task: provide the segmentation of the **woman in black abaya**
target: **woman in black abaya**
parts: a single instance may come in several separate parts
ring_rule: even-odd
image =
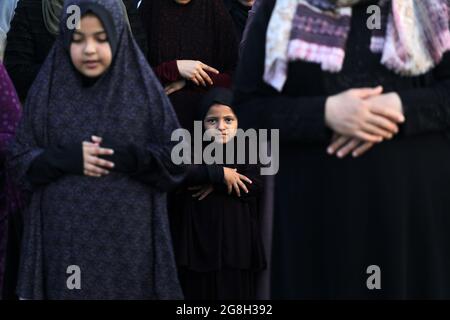
[[[393,299],[416,298],[450,298],[450,240],[448,230],[450,226],[450,150],[449,146],[450,108],[450,41],[448,26],[448,1],[341,1],[309,0],[305,1],[267,0],[262,2],[250,29],[236,81],[236,113],[244,127],[280,128],[280,169],[276,178],[274,236],[272,259],[272,298],[378,298]],[[381,8],[381,30],[368,30],[367,6],[375,4]],[[413,21],[404,16],[405,10],[415,12]],[[371,266],[379,267],[375,274]],[[326,30],[334,30],[331,37]]]

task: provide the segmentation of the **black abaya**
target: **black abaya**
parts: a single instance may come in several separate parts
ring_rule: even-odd
[[[242,165],[226,164],[224,165],[193,165],[189,166],[188,174],[184,184],[177,193],[172,195],[170,216],[175,254],[179,270],[180,282],[186,299],[204,299],[213,300],[236,299],[255,299],[257,295],[256,288],[257,278],[266,266],[266,262],[261,233],[261,211],[259,205],[260,195],[263,190],[262,179],[259,165]],[[237,169],[237,172],[249,178],[253,184],[246,183],[249,193],[241,192],[241,197],[236,196],[235,191],[228,195],[224,179],[223,166]],[[215,190],[201,201],[191,196],[196,192],[188,190],[188,187],[212,184]]]
[[[262,82],[266,30],[275,1],[267,0],[261,4],[251,28],[237,76],[236,87],[236,111],[242,126],[258,128],[280,128],[280,169],[276,178],[274,224],[274,239],[272,257],[272,298],[382,298],[391,299],[414,298],[450,298],[450,236],[448,232],[450,225],[450,146],[448,138],[450,119],[450,55],[446,55],[441,63],[431,73],[418,77],[400,77],[380,64],[380,55],[372,53],[369,48],[371,31],[364,27],[367,18],[365,6],[355,7],[343,70],[336,74],[323,72],[319,65],[303,62],[290,63],[287,83],[280,94]],[[392,140],[381,143],[360,158],[348,157],[342,160],[326,155],[326,148],[331,139],[331,131],[326,127],[324,117],[326,97],[351,88],[374,87],[381,84],[386,92],[396,91],[402,99],[406,120],[399,135]],[[372,265],[380,266],[381,273],[381,289],[369,290],[366,283],[369,276],[366,269]]]

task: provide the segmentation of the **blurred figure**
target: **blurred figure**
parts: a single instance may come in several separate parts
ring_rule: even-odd
[[[242,51],[247,39],[249,29],[258,8],[263,0],[255,0],[253,3],[252,8],[249,10],[245,28],[244,29],[239,47],[239,51],[241,55]]]
[[[232,75],[237,63],[238,53],[237,41],[232,20],[225,7],[222,0],[143,0],[140,9],[147,34],[149,47],[148,60],[163,85],[173,104],[182,128],[192,130],[195,116],[195,111],[204,94],[213,87],[231,87]]]
[[[3,59],[6,42],[6,36],[10,27],[10,23],[13,17],[15,8],[18,0],[3,0],[0,4],[0,61],[4,60]]]
[[[447,0],[408,1],[346,0],[263,0],[251,25],[236,77],[235,110],[243,128],[272,128],[280,130],[280,169],[275,178],[274,233],[272,252],[272,298],[281,299],[450,299],[450,196],[450,48],[449,9]],[[380,10],[380,28],[368,28],[369,5],[377,5]]]
[[[249,11],[253,8],[252,7],[256,0],[224,0],[226,6],[233,20],[235,26],[236,32],[239,42],[241,41],[246,24],[249,15]]]
[[[7,175],[5,164],[7,147],[12,140],[21,114],[20,103],[14,88],[4,66],[0,62],[0,299],[4,298],[7,299],[13,298],[14,294],[14,288],[9,287],[9,283],[15,283],[15,272],[7,274],[11,278],[5,279],[4,276],[7,263],[10,270],[17,269],[17,259],[13,260],[13,253],[8,249],[8,245],[12,248],[13,243],[8,243],[8,238],[17,245],[18,241],[16,236],[15,227],[9,228],[14,225],[13,219],[18,218],[14,215],[18,214],[18,203],[16,197],[16,191],[8,174]],[[8,255],[10,259],[6,259]],[[15,254],[18,254],[17,249]]]

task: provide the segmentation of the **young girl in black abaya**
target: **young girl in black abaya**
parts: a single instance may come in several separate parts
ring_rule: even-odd
[[[81,17],[78,28],[68,28],[69,15],[64,15],[57,40],[29,93],[22,118],[8,158],[9,167],[21,190],[31,195],[24,212],[24,228],[17,293],[22,299],[45,299],[178,299],[182,297],[177,275],[168,222],[165,191],[183,180],[183,170],[171,161],[171,133],[179,127],[173,108],[129,30],[120,1],[102,0],[66,0],[64,13],[71,4],[79,7]]]
[[[258,165],[237,165],[228,163],[223,165],[218,164],[208,165],[191,165],[182,190],[175,197],[170,213],[175,250],[181,285],[186,299],[255,299],[255,277],[266,265],[259,229],[259,220],[258,197],[261,191],[261,182]],[[208,93],[203,100],[201,111],[204,129],[215,131],[213,143],[218,143],[224,148],[233,141],[236,145],[236,132],[238,121],[231,107],[232,94],[228,89],[218,88]]]

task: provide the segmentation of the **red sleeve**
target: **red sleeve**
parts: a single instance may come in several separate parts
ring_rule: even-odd
[[[232,78],[231,74],[227,72],[225,73],[221,73],[217,74],[209,72],[207,72],[208,74],[211,78],[213,82],[213,86],[211,87],[218,87],[231,88],[232,82]]]
[[[166,84],[174,82],[181,79],[181,77],[178,69],[176,60],[171,60],[173,61],[164,62],[153,68],[154,72],[161,82],[161,83]]]

